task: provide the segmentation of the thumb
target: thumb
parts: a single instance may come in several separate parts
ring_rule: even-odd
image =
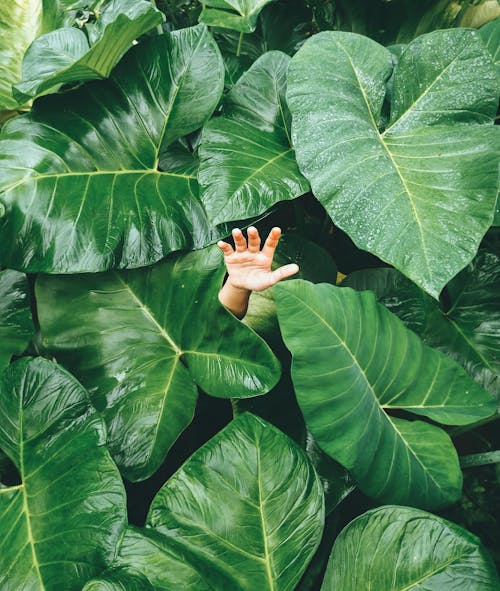
[[[293,263],[294,264],[289,264],[281,267],[277,269],[271,273],[271,280],[270,285],[274,285],[283,279],[291,276],[295,274],[300,270],[297,264]]]

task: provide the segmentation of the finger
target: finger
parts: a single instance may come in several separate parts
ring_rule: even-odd
[[[235,243],[236,251],[237,252],[243,252],[246,250],[247,246],[246,240],[242,232],[239,228],[234,228],[232,231],[232,235]]]
[[[234,250],[231,245],[222,241],[217,241],[217,245],[222,251],[224,255],[224,256],[228,256],[234,253]]]
[[[281,229],[278,227],[274,227],[269,234],[262,250],[263,254],[271,258],[274,256],[274,253],[280,238],[281,234]]]
[[[248,250],[253,253],[259,252],[261,242],[258,230],[252,226],[247,229],[248,241]]]
[[[274,285],[281,280],[291,276],[295,274],[300,270],[297,264],[288,264],[277,269],[271,273],[271,284],[269,285]]]

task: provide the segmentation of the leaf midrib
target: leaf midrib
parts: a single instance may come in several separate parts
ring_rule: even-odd
[[[289,292],[291,296],[298,300],[302,305],[310,310],[335,336],[342,345],[353,361],[354,365],[356,365],[363,376],[366,384],[376,403],[382,415],[392,428],[402,442],[412,455],[417,463],[421,466],[426,475],[433,481],[438,488],[441,488],[430,472],[413,450],[389,416],[383,411],[383,407],[380,403],[376,394],[363,369],[345,341],[341,338],[331,325],[303,300],[293,293]]]
[[[410,191],[387,145],[384,140],[384,135],[389,130],[387,130],[381,135],[371,110],[370,105],[363,86],[359,77],[355,66],[346,48],[339,42],[337,42],[339,46],[345,54],[348,59],[362,95],[374,130],[380,142],[391,162],[398,176],[406,194],[413,211],[415,220],[419,231],[421,244],[422,244],[422,252],[425,258],[426,266],[429,273],[431,269],[429,262],[424,237],[422,224],[418,214]]]

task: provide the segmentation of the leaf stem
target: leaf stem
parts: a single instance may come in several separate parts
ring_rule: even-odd
[[[243,41],[244,33],[242,32],[240,32],[237,48],[236,53],[236,57],[239,57],[240,55]]]
[[[465,455],[460,457],[460,464],[462,468],[469,468],[498,463],[500,463],[500,449],[495,451],[473,454]]]
[[[237,418],[239,416],[240,412],[238,408],[237,401],[237,399],[231,398],[230,401],[233,414],[233,419]]]

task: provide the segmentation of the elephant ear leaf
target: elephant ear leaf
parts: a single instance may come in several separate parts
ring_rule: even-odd
[[[53,363],[41,358],[31,359],[24,358],[9,365],[0,379],[0,445],[17,467],[21,480],[20,484],[0,489],[0,523],[2,550],[0,554],[0,588],[7,589],[79,590],[88,579],[97,575],[112,562],[117,544],[126,524],[126,498],[120,475],[105,446],[105,426],[100,416],[90,404],[86,391],[71,375]]]
[[[163,14],[148,0],[112,0],[99,11],[96,22],[85,25],[85,31],[74,27],[65,27],[45,34],[35,40],[26,51],[22,66],[22,80],[13,86],[13,95],[20,102],[51,92],[61,85],[73,82],[108,77],[112,69],[131,46],[133,41],[164,20]]]
[[[288,76],[287,99],[293,117],[292,136],[300,169],[335,223],[348,233],[357,245],[393,265],[436,299],[447,282],[472,260],[483,236],[492,223],[498,187],[497,165],[500,157],[499,127],[493,125],[498,101],[499,83],[495,67],[477,32],[465,28],[425,34],[408,45],[401,55],[393,77],[389,122],[385,130],[382,109],[386,95],[386,83],[393,71],[390,51],[370,39],[352,33],[324,32],[309,39],[292,59]]]
[[[21,354],[29,343],[34,331],[30,307],[29,288],[27,278],[23,273],[7,269],[0,272],[0,371],[7,365],[14,354]]]
[[[325,284],[314,285],[302,280],[294,280],[274,287],[279,322],[285,343],[293,355],[292,376],[299,404],[307,424],[320,448],[349,470],[363,492],[384,502],[408,503],[427,508],[437,508],[456,501],[460,496],[462,480],[456,452],[448,435],[440,428],[423,421],[402,419],[391,414],[403,411],[425,416],[446,425],[464,425],[491,416],[495,411],[495,400],[471,379],[465,370],[445,355],[428,347],[395,316],[375,300],[374,294]]]
[[[500,75],[500,17],[499,17],[480,28],[479,33],[484,43],[490,52],[497,69],[498,74]]]
[[[236,398],[254,396],[268,392],[278,381],[280,374],[279,363],[266,343],[219,304],[217,297],[224,275],[221,252],[215,246],[205,250],[172,256],[151,268],[95,275],[40,277],[36,287],[43,341],[52,355],[73,372],[90,391],[95,404],[103,413],[109,429],[109,446],[116,461],[130,480],[144,479],[156,471],[173,443],[192,419],[197,398],[197,385],[210,395]]]
[[[213,224],[254,217],[262,213],[279,201],[297,197],[309,191],[309,185],[298,169],[290,137],[291,117],[285,100],[286,84],[286,72],[291,57],[274,50],[263,55],[245,72],[225,98],[222,116],[213,118],[204,126],[200,154],[199,182],[202,187],[202,201]]]
[[[437,516],[416,509],[405,507],[387,506],[367,512],[350,523],[337,538],[328,563],[321,591],[358,591],[362,589],[383,589],[387,591],[462,589],[468,591],[496,591],[500,585],[493,561],[479,539],[466,530]]]
[[[203,9],[200,16],[200,21],[208,25],[213,26],[233,29],[245,33],[253,32],[256,28],[258,16],[263,8],[273,0],[208,0],[203,2]]]
[[[233,589],[244,591],[290,591],[294,589],[320,541],[324,520],[324,503],[321,483],[303,451],[285,435],[268,423],[245,412],[195,453],[168,481],[153,500],[147,522],[149,527],[162,536],[172,549],[199,572],[214,591]]]
[[[160,154],[176,140],[202,126],[212,113],[222,93],[224,72],[221,54],[205,26],[198,26],[146,39],[129,51],[107,80],[93,81],[72,92],[44,97],[36,101],[31,113],[11,120],[3,127],[0,142],[0,203],[6,210],[0,221],[1,263],[11,268],[52,273],[94,272],[115,268],[141,267],[158,261],[171,251],[203,247],[228,232],[212,229],[200,202],[196,178],[192,175],[159,171]]]

